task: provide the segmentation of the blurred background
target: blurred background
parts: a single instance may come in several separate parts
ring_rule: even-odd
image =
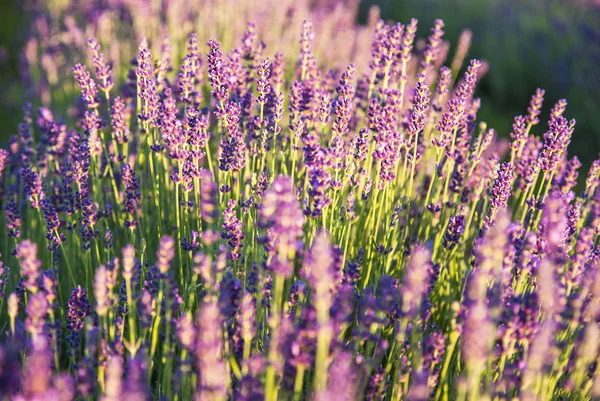
[[[358,23],[365,23],[370,6],[378,5],[382,19],[407,22],[413,17],[419,19],[418,37],[426,38],[435,18],[441,18],[445,21],[446,40],[450,42],[452,52],[463,29],[470,29],[473,33],[472,46],[468,57],[486,60],[490,68],[477,90],[477,95],[483,99],[480,120],[485,120],[502,135],[508,135],[514,115],[525,113],[530,97],[539,86],[547,91],[542,117],[547,118],[550,108],[560,98],[568,99],[566,117],[577,119],[577,125],[570,149],[571,154],[577,154],[585,168],[600,153],[600,0],[361,0]],[[26,96],[19,69],[33,15],[20,0],[5,0],[0,3],[0,145],[5,144],[9,135],[15,134],[22,115],[22,106]],[[542,123],[535,134],[542,135],[545,127]]]

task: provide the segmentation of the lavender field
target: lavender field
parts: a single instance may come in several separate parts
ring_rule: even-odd
[[[102,9],[83,2],[52,1],[38,17],[23,51],[27,62],[20,71],[30,101],[22,107],[22,124],[2,129],[15,133],[0,156],[0,400],[36,401],[47,400],[343,401],[364,400],[600,400],[600,158],[587,170],[567,146],[577,131],[566,101],[544,102],[545,90],[538,89],[513,121],[509,139],[478,119],[478,84],[491,66],[468,56],[472,35],[468,30],[452,45],[445,39],[443,20],[385,22],[373,6],[366,25],[356,25],[359,2],[274,0],[252,1],[154,1],[141,5],[132,0],[112,0]]]

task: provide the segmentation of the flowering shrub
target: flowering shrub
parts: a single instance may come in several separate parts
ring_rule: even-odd
[[[0,157],[2,228],[0,275],[0,393],[9,399],[196,400],[359,400],[589,399],[600,396],[600,256],[596,248],[600,218],[600,160],[592,165],[582,192],[575,192],[580,162],[566,152],[576,121],[566,119],[566,100],[552,107],[546,128],[541,128],[544,90],[537,90],[523,116],[516,116],[508,144],[477,118],[476,85],[487,65],[472,59],[463,74],[459,73],[469,45],[465,39],[447,64],[449,45],[443,41],[443,21],[436,20],[423,49],[416,49],[417,20],[391,25],[377,21],[363,29],[348,24],[356,5],[299,5],[312,18],[299,20],[294,8],[275,22],[253,11],[265,26],[248,23],[238,39],[239,22],[229,30],[212,29],[241,17],[243,7],[226,16],[217,4],[208,16],[199,15],[201,28],[215,35],[203,45],[194,32],[180,48],[171,47],[169,37],[142,37],[131,66],[110,61],[101,40],[88,39],[89,62],[74,64],[72,74],[60,73],[37,112],[27,105],[22,125]],[[136,30],[158,31],[162,20],[150,14],[132,16]],[[75,83],[81,98],[67,111],[55,99],[68,94]],[[319,36],[324,50],[318,51],[315,29],[320,25],[334,29]],[[266,36],[287,46],[273,50],[260,38]],[[231,49],[218,41],[227,36]],[[292,26],[297,39],[287,39]]]

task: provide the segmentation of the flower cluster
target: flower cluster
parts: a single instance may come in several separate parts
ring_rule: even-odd
[[[391,25],[379,19],[377,8],[372,8],[367,26],[354,26],[358,1],[189,2],[171,0],[143,8],[136,2],[69,2],[67,18],[50,5],[32,34],[35,52],[45,54],[44,63],[29,63],[23,78],[43,107],[35,111],[28,105],[16,134],[0,153],[0,369],[0,398],[19,400],[417,400],[600,399],[600,159],[584,175],[580,160],[567,150],[575,128],[564,99],[547,108],[541,88],[513,121],[509,140],[478,120],[477,84],[488,67],[472,59],[461,72],[470,36],[465,34],[453,57],[439,19],[424,39],[417,20]]]

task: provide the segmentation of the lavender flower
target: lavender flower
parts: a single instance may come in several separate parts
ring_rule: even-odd
[[[126,105],[121,97],[116,97],[113,101],[111,108],[111,117],[112,131],[113,135],[119,144],[123,144],[128,142],[130,133],[127,121],[126,110]]]
[[[426,47],[423,55],[423,59],[420,66],[424,69],[428,69],[433,65],[437,58],[439,54],[442,41],[444,23],[440,18],[434,21],[434,26],[431,30],[431,34],[428,39],[427,47]]]
[[[491,191],[490,208],[488,213],[487,222],[488,224],[492,224],[495,222],[497,214],[505,210],[507,205],[508,199],[510,198],[512,191],[513,165],[504,162],[499,168]]]
[[[431,255],[431,251],[425,247],[419,246],[414,249],[405,271],[401,288],[402,302],[402,312],[407,316],[413,316],[417,313],[427,291],[430,271],[432,270]]]
[[[356,68],[354,65],[350,65],[342,75],[341,79],[337,88],[338,96],[335,108],[335,120],[333,126],[333,131],[342,136],[347,134],[349,130],[348,125],[351,117],[353,97],[354,97],[354,89],[352,85],[352,81],[354,78],[356,72]]]
[[[274,181],[271,188],[264,194],[260,209],[260,226],[267,229],[266,246],[271,258],[268,262],[268,266],[276,273],[289,277],[293,267],[290,262],[301,246],[300,240],[304,223],[304,216],[301,209],[300,204],[296,198],[292,180],[286,176],[278,176]]]
[[[103,394],[100,398],[103,401],[115,401],[121,398],[123,389],[123,383],[122,379],[123,373],[123,363],[120,355],[111,355],[108,359],[106,370],[106,376]]]
[[[216,40],[212,40],[207,43],[207,45],[210,49],[207,55],[208,71],[208,75],[212,90],[212,94],[218,101],[223,102],[229,98],[228,78],[223,54],[220,48],[220,44]]]
[[[132,219],[126,221],[125,225],[133,231],[137,226],[137,211],[139,207],[141,196],[139,192],[139,181],[137,180],[135,172],[128,163],[122,167],[122,178],[125,189],[125,194],[126,198],[125,203],[125,210],[131,215]]]
[[[78,287],[73,289],[70,297],[67,303],[67,313],[66,318],[68,323],[67,328],[75,332],[79,332],[84,326],[85,317],[90,313],[90,304],[87,298],[86,290],[81,288],[81,286],[76,286]]]
[[[557,165],[562,159],[570,140],[570,139],[575,123],[573,119],[570,123],[564,117],[558,117],[551,121],[550,124],[549,131],[544,134],[544,143],[538,161],[541,170],[545,172],[550,172],[554,171]]]
[[[222,359],[222,351],[223,343],[222,339],[221,318],[216,299],[210,297],[205,303],[199,312],[198,321],[199,324],[198,339],[195,352],[197,360],[199,376],[198,383],[198,391],[195,397],[195,401],[212,400],[219,400],[224,401],[227,396],[227,375],[225,363]]]
[[[41,263],[37,257],[37,245],[29,240],[25,240],[17,245],[16,252],[16,257],[18,258],[21,270],[20,271],[22,276],[25,280],[23,284],[26,289],[35,294],[39,289],[39,285],[38,280],[41,275]]]
[[[299,64],[301,80],[314,78],[316,67],[316,61],[313,54],[314,30],[312,22],[308,20],[303,21],[300,45],[300,55]]]
[[[169,270],[174,257],[175,242],[173,238],[168,236],[163,236],[160,241],[159,246],[157,253],[157,261],[156,265],[161,273],[166,274]],[[124,266],[125,264],[125,256],[124,258]],[[132,252],[134,250],[131,248]]]
[[[316,395],[316,400],[329,400],[333,398],[342,401],[351,401],[356,399],[356,384],[355,386],[356,374],[353,364],[352,355],[345,352],[341,352],[336,356],[331,365],[329,371],[329,380],[327,389],[321,392]]]
[[[445,249],[451,250],[455,248],[458,242],[461,238],[465,230],[465,220],[463,215],[451,216],[444,236],[443,241],[443,245]]]
[[[240,111],[240,105],[235,102],[228,102],[223,112],[223,117],[225,121],[225,125],[227,130],[227,135],[222,141],[222,146],[221,157],[219,163],[219,168],[224,171],[238,171],[244,168],[246,161],[246,144],[244,136],[239,127]]]
[[[28,199],[29,199],[33,208],[38,209],[40,208],[40,202],[44,197],[44,193],[42,189],[42,185],[41,180],[38,174],[29,167],[26,167],[21,170],[21,174],[23,178],[24,182],[24,189]]]
[[[41,338],[45,335],[45,327],[49,304],[46,297],[42,292],[34,292],[31,296],[27,304],[26,313],[27,317],[25,323],[25,327],[27,331],[31,336],[34,342],[39,341],[47,341]]]
[[[240,251],[243,245],[242,243],[244,238],[242,222],[236,217],[235,210],[236,203],[233,199],[227,202],[227,207],[224,212],[221,237],[227,241],[231,249],[228,253],[228,256],[233,260],[238,260],[241,255]]]
[[[100,317],[105,316],[108,312],[110,305],[110,291],[108,286],[110,278],[108,277],[110,273],[104,265],[102,265],[95,271],[94,290],[94,295],[96,303],[96,312]]]
[[[91,54],[92,62],[94,66],[96,78],[100,83],[98,88],[103,91],[108,99],[108,94],[113,87],[111,67],[105,62],[104,55],[100,51],[100,45],[95,39],[91,38],[88,41],[88,47]]]
[[[140,46],[140,50],[137,59],[137,67],[135,72],[138,80],[141,93],[139,94],[140,98],[144,100],[144,105],[142,111],[139,116],[141,120],[153,127],[157,126],[157,121],[159,106],[159,99],[157,91],[157,83],[155,79],[153,68],[152,55],[149,49],[148,49],[143,42]]]
[[[95,81],[91,77],[85,66],[80,64],[76,64],[73,70],[74,75],[82,94],[82,98],[86,104],[89,109],[94,109],[99,106],[98,99],[98,93]]]
[[[528,114],[525,119],[528,125],[536,125],[540,122],[538,116],[540,115],[545,93],[543,89],[538,88],[534,94],[531,99],[530,105],[527,110]]]

